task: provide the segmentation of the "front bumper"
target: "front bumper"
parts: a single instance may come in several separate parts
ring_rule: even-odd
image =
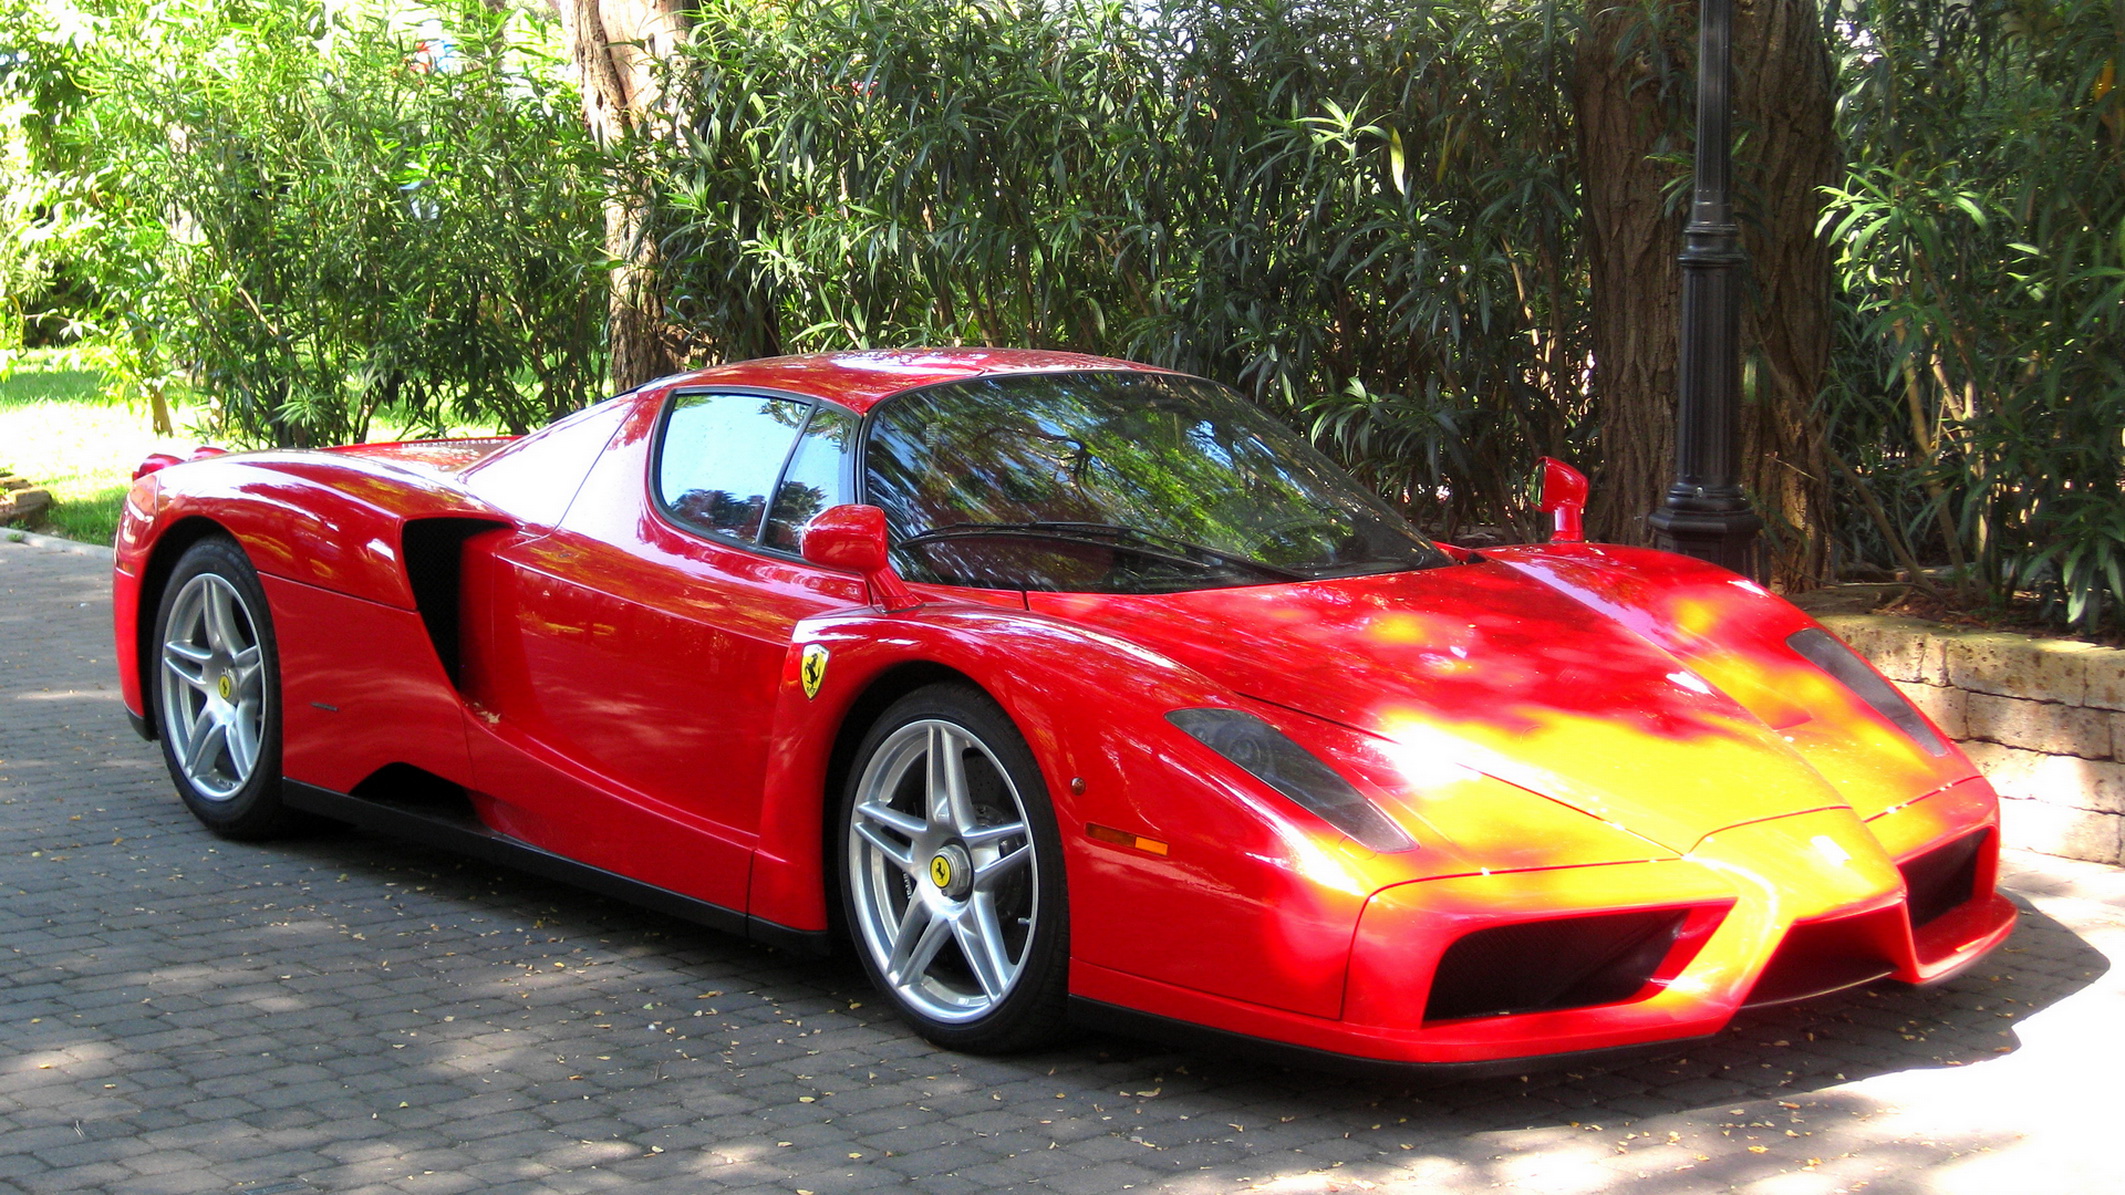
[[[1312,1017],[1192,991],[1081,963],[1073,971],[1073,992],[1086,999],[1327,1055],[1380,1063],[1469,1065],[1682,1041],[1718,1032],[1741,1007],[1805,998],[1885,977],[1918,984],[1945,978],[2006,940],[2016,912],[1996,891],[1998,838],[1992,791],[1975,777],[1866,824],[1848,809],[1827,809],[1746,824],[1713,833],[1681,858],[1418,880],[1381,889],[1364,906],[1352,943],[1340,1017]],[[1626,922],[1656,927],[1665,937],[1625,936],[1604,964],[1600,952],[1539,950],[1448,953],[1472,934],[1515,926],[1591,926]],[[1608,994],[1600,1004],[1515,1008],[1515,991],[1558,992],[1539,972],[1564,966],[1608,967]],[[1500,992],[1498,1008],[1469,1015],[1468,985],[1441,968],[1527,969],[1534,983],[1476,985]],[[1953,899],[1910,900],[1912,886],[1958,884]],[[1437,991],[1462,990],[1442,1018]],[[1929,858],[1945,858],[1961,870],[1925,867]],[[1598,981],[1552,995],[1604,990]],[[1629,975],[1617,999],[1617,973]]]

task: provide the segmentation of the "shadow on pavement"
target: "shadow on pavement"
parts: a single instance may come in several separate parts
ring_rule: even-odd
[[[1232,1051],[1181,1049],[1127,1036],[1084,1030],[1057,1050],[1016,1058],[971,1058],[935,1048],[939,1068],[972,1062],[999,1074],[1047,1074],[1059,1068],[1097,1071],[1118,1091],[1251,1088],[1255,1098],[1324,1099],[1330,1104],[1490,1110],[1479,1119],[1498,1128],[1568,1123],[1597,1109],[1635,1116],[1729,1102],[1785,1099],[1890,1072],[1973,1065],[2014,1051],[2020,1045],[2013,1029],[2024,1018],[2080,991],[2109,969],[2109,961],[2065,926],[2015,896],[2022,913],[2012,940],[1971,970],[1934,987],[1916,988],[1887,982],[1794,1005],[1744,1011],[1718,1036],[1681,1051],[1593,1067],[1558,1068],[1490,1079],[1386,1079],[1293,1068]],[[540,904],[559,939],[651,935],[679,939],[705,973],[731,968],[788,982],[787,999],[811,996],[858,1008],[853,1016],[883,1033],[913,1040],[846,955],[828,960],[795,958],[618,902],[518,873],[381,838],[331,833],[270,848],[297,852],[335,866],[383,865],[427,871],[433,898]]]

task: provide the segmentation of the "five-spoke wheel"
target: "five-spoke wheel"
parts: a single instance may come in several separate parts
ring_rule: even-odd
[[[155,627],[158,730],[166,763],[185,803],[209,828],[234,837],[258,837],[286,828],[291,820],[279,801],[279,711],[275,646],[263,592],[249,561],[232,541],[212,537],[191,546],[179,560],[166,585]]]
[[[845,911],[866,967],[906,1018],[932,1040],[968,1051],[1024,1048],[1050,1036],[1060,1023],[1066,977],[1067,925],[1058,837],[1044,784],[1022,739],[999,708],[971,687],[939,684],[904,697],[873,727],[859,752],[843,802],[842,879]]]

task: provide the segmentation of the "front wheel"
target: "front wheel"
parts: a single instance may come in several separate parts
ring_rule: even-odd
[[[178,560],[162,597],[155,625],[158,730],[166,765],[184,803],[207,828],[230,838],[263,838],[294,828],[298,816],[281,803],[280,708],[277,649],[263,589],[245,554],[233,541],[217,537],[194,543]]]
[[[866,971],[918,1032],[941,1045],[976,1053],[1027,1049],[1052,1038],[1062,1026],[1067,992],[1068,920],[1060,841],[1052,806],[1031,752],[1004,712],[983,693],[965,684],[939,684],[911,693],[890,707],[861,744],[840,806],[840,873],[844,911]]]

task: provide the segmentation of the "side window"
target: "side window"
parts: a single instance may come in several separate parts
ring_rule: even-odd
[[[834,408],[820,407],[813,414],[790,458],[768,518],[764,540],[768,546],[792,552],[799,552],[802,528],[819,512],[844,500],[844,463],[856,425],[854,416]]]
[[[677,518],[704,529],[750,541],[757,540],[769,502],[768,496],[811,409],[807,403],[749,395],[707,393],[678,395],[667,414],[656,473],[659,498]]]

